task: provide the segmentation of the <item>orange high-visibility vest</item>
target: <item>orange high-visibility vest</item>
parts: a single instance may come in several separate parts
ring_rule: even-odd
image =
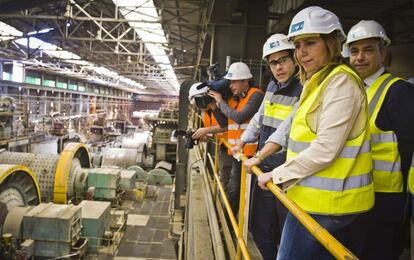
[[[237,145],[241,142],[240,138],[242,134],[249,124],[250,118],[241,124],[236,123],[233,119],[228,118],[228,142],[233,145]],[[263,92],[257,88],[251,87],[244,98],[241,98],[237,101],[233,98],[230,99],[228,103],[231,108],[237,111],[241,111],[244,106],[250,98],[255,92]],[[247,156],[253,156],[257,149],[257,142],[255,143],[247,143],[243,148],[243,153]],[[230,150],[228,148],[228,154],[231,154]]]
[[[204,127],[209,127],[214,126],[218,124],[216,119],[213,113],[209,112],[203,112],[203,121]]]
[[[209,127],[218,125],[218,123],[213,113],[203,112],[203,121],[204,127]],[[227,130],[226,132],[214,134],[219,138],[223,138],[227,139]]]

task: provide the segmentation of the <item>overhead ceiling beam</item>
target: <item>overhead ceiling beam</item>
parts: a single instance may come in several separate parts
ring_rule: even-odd
[[[109,22],[120,23],[118,22],[125,23],[133,22],[144,23],[159,23],[164,24],[163,21],[158,21],[136,20],[130,20],[122,18],[97,17],[79,16],[73,16],[69,18],[74,20],[85,21],[91,21],[91,20],[99,22]],[[67,21],[65,20],[69,19],[63,16],[41,15],[34,15],[14,14],[1,14],[1,17],[4,18],[31,19],[54,20],[60,20]],[[186,22],[168,22],[168,25],[174,25],[178,26],[189,25],[196,27],[200,27],[200,23]]]

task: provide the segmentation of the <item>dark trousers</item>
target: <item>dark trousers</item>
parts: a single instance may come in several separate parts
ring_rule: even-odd
[[[232,165],[231,172],[229,180],[226,191],[229,202],[232,210],[235,216],[237,215],[239,207],[240,186],[241,176],[241,161],[237,161],[237,160],[233,158],[232,161]]]
[[[230,180],[233,158],[232,156],[227,154],[227,149],[224,145],[220,145],[219,150],[219,160],[218,164],[220,180],[225,190],[225,191],[227,195],[227,191],[229,184],[229,180]]]
[[[401,193],[383,193],[375,192],[375,204],[373,209],[366,213],[360,214],[350,226],[347,236],[347,247],[358,257],[362,260],[397,260],[402,252],[404,237],[404,200],[405,194]]]

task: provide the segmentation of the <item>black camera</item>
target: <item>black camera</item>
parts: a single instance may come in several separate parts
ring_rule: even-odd
[[[193,148],[196,143],[197,145],[197,140],[194,140],[192,137],[192,136],[194,133],[194,131],[192,130],[176,130],[173,132],[173,136],[175,137],[180,136],[178,135],[184,136],[185,141],[184,146],[187,149],[191,149]]]

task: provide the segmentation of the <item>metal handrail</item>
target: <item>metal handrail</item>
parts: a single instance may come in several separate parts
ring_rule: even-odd
[[[243,255],[244,259],[250,260],[251,259],[245,242],[243,238],[243,228],[240,229],[240,223],[237,223],[236,219],[232,210],[230,204],[228,200],[223,186],[219,178],[217,169],[214,167],[213,171],[215,182],[216,187],[218,187],[220,195],[224,204],[230,220],[232,226],[237,239],[239,256]],[[208,160],[209,158],[211,164],[217,166],[217,160],[218,156],[216,156],[216,162],[213,162],[213,160],[210,154],[208,154]],[[244,203],[244,196],[240,200],[240,204]]]
[[[359,259],[354,255],[343,245],[307,213],[294,202],[285,195],[278,186],[270,181],[265,185],[286,207],[310,233],[313,236],[337,259],[350,260],[354,260]],[[256,166],[253,166],[251,169],[253,173],[258,176],[264,173]],[[227,148],[231,149],[233,146],[224,139],[220,139],[220,143],[224,144]],[[246,155],[239,153],[240,158],[243,162],[248,160],[248,157]]]

